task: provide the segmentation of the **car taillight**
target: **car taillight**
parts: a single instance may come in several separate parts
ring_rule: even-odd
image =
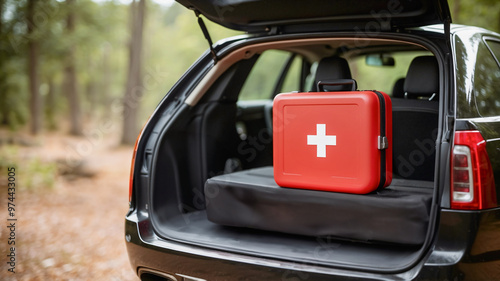
[[[137,147],[142,134],[142,130],[141,132],[138,136],[135,143],[132,157],[130,174],[129,183],[129,201],[130,203],[132,198],[133,184],[134,174],[135,160],[137,151]]]
[[[486,142],[479,131],[457,131],[455,134],[453,152],[451,158],[451,209],[457,209],[478,210],[497,207],[496,192],[492,167],[486,149]]]
[[[132,158],[130,174],[129,185],[129,202],[131,202],[132,198],[133,188],[134,170],[138,144],[142,136],[144,129],[147,125],[149,122],[151,118],[151,116],[150,116],[141,129],[140,133],[139,133],[134,146],[133,154]]]

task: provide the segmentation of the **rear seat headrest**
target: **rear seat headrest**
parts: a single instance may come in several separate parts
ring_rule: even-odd
[[[316,72],[316,77],[315,81],[327,80],[346,79],[352,79],[351,74],[349,66],[347,60],[343,58],[336,56],[324,58],[319,62]]]
[[[405,78],[399,78],[395,83],[393,87],[392,93],[392,97],[395,98],[404,98],[404,93],[405,95],[404,88]]]
[[[321,59],[319,63],[316,71],[315,80],[313,88],[316,89],[316,86],[319,81],[333,80],[344,79],[352,79],[350,68],[348,63],[346,59],[336,56],[331,56],[333,57],[328,57]],[[341,86],[333,86],[332,88],[339,88],[337,89],[331,89],[334,90],[339,90],[345,88]]]
[[[439,89],[439,69],[437,61],[434,56],[421,56],[413,59],[410,65],[404,84],[404,90],[406,94],[407,98],[430,97],[434,95],[438,95]]]

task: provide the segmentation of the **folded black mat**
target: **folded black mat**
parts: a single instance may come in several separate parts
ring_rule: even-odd
[[[403,187],[391,186],[377,193],[362,195],[296,189],[279,187],[274,180],[272,167],[265,167],[226,174],[208,179],[205,185],[206,211],[209,220],[217,224],[258,229],[310,236],[333,236],[345,239],[368,242],[381,242],[403,244],[418,245],[423,243],[426,235],[432,198],[432,188]]]

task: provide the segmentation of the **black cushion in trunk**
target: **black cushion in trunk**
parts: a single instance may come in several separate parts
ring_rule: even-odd
[[[404,187],[399,188],[393,184],[389,187],[375,193],[363,195],[306,190],[279,187],[274,180],[272,167],[262,167],[218,176],[208,179],[205,185],[206,211],[209,220],[217,224],[230,226],[243,227],[309,236],[334,236],[339,238],[367,242],[377,242],[418,245],[423,243],[426,235],[432,198],[432,188]]]

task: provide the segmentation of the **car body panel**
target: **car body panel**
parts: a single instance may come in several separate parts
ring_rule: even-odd
[[[486,147],[493,170],[496,185],[497,203],[500,202],[500,171],[500,109],[496,103],[500,97],[495,86],[500,86],[500,82],[495,82],[495,68],[500,77],[500,67],[490,51],[485,44],[485,38],[491,38],[495,40],[500,40],[499,35],[483,29],[457,26],[453,35],[455,68],[456,74],[456,130],[479,130],[486,142]],[[494,70],[486,69],[482,69],[491,65]]]

